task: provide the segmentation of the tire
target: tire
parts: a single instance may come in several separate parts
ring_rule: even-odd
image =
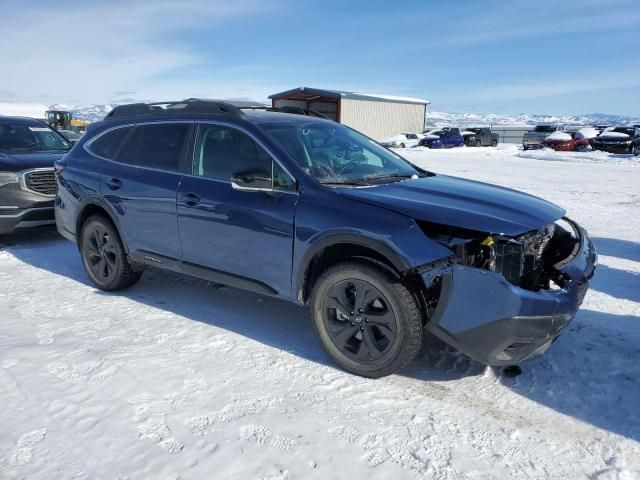
[[[406,148],[406,145],[403,143],[401,143],[400,146],[400,148],[404,148],[402,149]]]
[[[128,261],[121,239],[113,223],[102,215],[96,215],[88,218],[82,226],[80,248],[83,265],[88,276],[97,288],[107,291],[115,291],[125,289],[137,283],[143,272],[134,270]]]
[[[528,150],[528,147],[524,145],[523,144],[523,149],[524,151]]]
[[[492,147],[497,147],[498,143],[497,140],[493,140],[492,143]]]
[[[482,145],[482,141],[479,139],[477,139],[475,143],[476,148],[477,147],[481,147]]]
[[[365,377],[378,378],[395,373],[407,366],[416,356],[422,345],[423,325],[421,312],[415,297],[390,272],[366,262],[352,261],[339,264],[325,271],[315,284],[311,298],[311,312],[313,325],[325,350],[338,365],[349,372]]]

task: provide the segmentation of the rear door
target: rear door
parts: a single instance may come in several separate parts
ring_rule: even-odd
[[[177,223],[176,194],[182,175],[181,166],[186,154],[192,122],[164,122],[138,125],[126,141],[115,160],[106,162],[101,174],[101,189],[103,196],[111,205],[113,210],[117,213],[122,233],[131,253],[147,252],[179,259],[182,255]]]
[[[200,124],[195,145],[191,175],[185,175],[178,192],[178,218],[184,262],[231,274],[246,280],[266,285],[285,296],[290,294],[294,227],[294,212],[298,197],[294,179],[253,136],[231,125],[219,124]],[[271,179],[274,191],[239,190],[232,186],[231,177],[246,172],[257,172]]]

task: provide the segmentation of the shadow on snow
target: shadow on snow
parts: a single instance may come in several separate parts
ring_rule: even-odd
[[[562,413],[582,420],[600,428],[640,441],[640,411],[638,405],[640,388],[640,317],[616,315],[582,309],[557,342],[544,356],[525,363],[522,375],[515,378],[502,377],[501,382],[516,393]],[[217,285],[172,273],[151,269],[146,271],[141,282],[127,291],[113,294],[96,291],[96,295],[119,295],[171,312],[189,319],[222,328],[320,364],[334,366],[317,341],[310,323],[308,309],[280,300]],[[76,248],[70,243],[61,239],[52,230],[39,230],[30,234],[22,233],[0,240],[0,252],[8,248],[13,255],[35,267],[68,277],[87,286],[91,285],[84,271]],[[424,349],[414,363],[401,374],[409,380],[448,381],[467,376],[481,375],[485,370],[484,366],[453,350],[429,335]],[[618,298],[626,298],[633,291],[617,282],[637,279],[620,274],[610,268],[600,273],[608,294]],[[597,239],[605,255],[636,255],[633,243],[612,239]],[[639,301],[636,294],[632,301]]]

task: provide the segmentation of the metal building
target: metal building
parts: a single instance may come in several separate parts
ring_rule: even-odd
[[[300,87],[291,90],[274,94],[269,97],[272,101],[272,107],[291,106],[297,106],[317,111],[334,120],[355,129],[376,140],[381,140],[403,132],[421,133],[424,129],[426,110],[430,102],[426,100],[415,98],[367,94],[345,91],[320,89],[305,87]]]

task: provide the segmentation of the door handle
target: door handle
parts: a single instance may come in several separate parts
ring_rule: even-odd
[[[197,194],[193,193],[190,192],[183,195],[183,199],[184,203],[187,207],[193,207],[197,206],[200,202],[200,198]]]
[[[105,182],[108,187],[112,190],[116,190],[120,189],[122,185],[122,181],[116,178],[111,178]]]

